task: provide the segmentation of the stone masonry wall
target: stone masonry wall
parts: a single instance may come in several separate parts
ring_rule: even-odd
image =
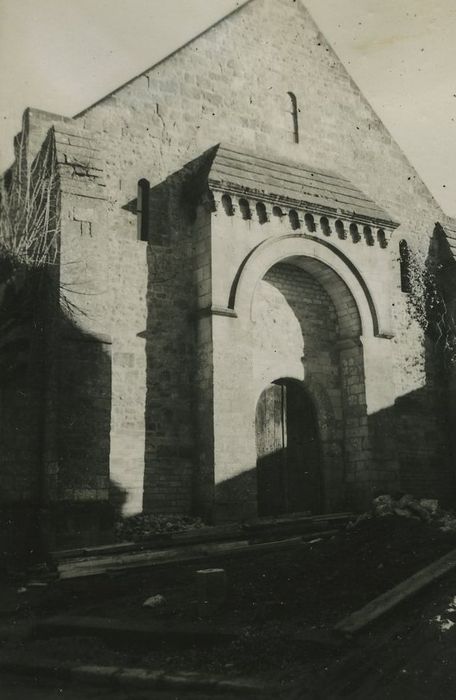
[[[450,437],[453,431],[451,426],[448,399],[448,382],[443,367],[443,357],[430,338],[425,338],[421,327],[410,313],[409,293],[402,291],[400,285],[398,239],[394,247],[394,263],[397,269],[396,282],[392,289],[394,324],[396,334],[393,340],[396,395],[394,406],[378,413],[377,420],[388,420],[400,466],[400,489],[417,495],[438,498],[446,505],[454,503],[455,487],[454,458],[451,454]],[[417,242],[411,237],[407,237],[412,252],[417,250]]]
[[[389,264],[379,264],[377,255],[352,252],[364,260],[362,272],[369,284],[390,289],[388,267],[393,280],[399,280],[396,243],[404,236],[416,247],[427,249],[434,222],[442,216],[438,206],[300,4],[291,0],[254,0],[179,51],[76,117],[71,124],[90,138],[103,157],[105,202],[102,213],[98,205],[86,209],[84,230],[67,207],[67,221],[62,231],[62,247],[68,246],[65,271],[75,259],[66,237],[78,242],[78,264],[97,280],[99,296],[91,301],[91,325],[112,336],[112,407],[114,419],[111,441],[111,473],[124,485],[133,510],[139,507],[142,469],[141,447],[150,455],[147,472],[158,476],[163,488],[149,482],[147,508],[187,509],[191,464],[188,422],[178,448],[168,448],[172,438],[190,411],[191,349],[185,344],[191,327],[187,318],[195,301],[188,297],[193,272],[186,273],[191,260],[186,225],[175,240],[181,241],[174,251],[170,249],[170,275],[174,280],[151,296],[150,271],[143,241],[137,241],[135,205],[138,179],[147,178],[153,187],[221,140],[235,144],[237,148],[260,153],[273,160],[291,160],[333,170],[350,179],[402,223],[388,249],[379,252]],[[410,334],[407,310],[396,288],[393,292],[395,344],[392,353],[382,341],[368,349],[370,367],[390,352],[396,369],[389,379],[389,393],[375,411],[389,410],[396,400],[426,386],[424,343],[417,328]],[[156,385],[180,417],[169,420],[166,437],[160,436],[158,427],[144,432],[144,413],[154,422],[158,407],[150,393],[144,397],[145,373],[148,387]],[[170,339],[158,341],[157,352],[144,348],[144,333],[149,328],[157,332],[158,316],[174,320]],[[292,143],[288,91],[295,93],[300,111],[300,143]],[[420,429],[410,435],[409,450],[419,452],[425,438]],[[148,314],[145,298],[159,305],[152,308],[155,321]],[[127,395],[130,411],[121,408]],[[181,452],[183,462],[176,462],[176,449]],[[158,358],[158,345],[167,358]],[[244,241],[248,251],[254,242]]]
[[[195,455],[194,377],[194,311],[192,270],[191,265],[191,247],[188,240],[183,239],[169,246],[159,253],[164,263],[156,273],[149,267],[148,314],[146,345],[147,371],[147,390],[145,410],[146,434],[144,494],[144,508],[156,512],[173,513],[190,512],[192,506],[193,484],[193,467]],[[150,257],[158,255],[152,247]]]
[[[153,182],[158,182],[209,147],[223,140],[274,157],[309,162],[336,170],[356,183],[403,224],[394,237],[409,235],[416,245],[426,245],[439,209],[398,148],[363,98],[306,13],[295,3],[288,1],[255,0],[145,75],[138,78],[79,117],[77,121],[97,132],[109,134],[112,141],[112,165],[116,173],[122,173],[122,188],[133,195],[137,179],[150,173],[150,162],[154,163]],[[421,338],[403,340],[408,349],[408,381],[402,379],[402,392],[407,393],[426,379],[413,369],[423,352]],[[300,144],[291,143],[287,96],[289,89],[296,93],[300,110]],[[117,217],[123,231],[135,228],[134,217],[121,216],[119,210]],[[377,275],[374,258],[365,269],[369,276]],[[107,186],[117,193],[118,179],[111,176]],[[395,250],[393,246],[385,253],[394,265]],[[261,45],[251,41],[257,35],[262,35]],[[386,283],[380,272],[378,284]],[[268,46],[266,66],[264,45]]]
[[[213,361],[213,336],[212,317],[208,310],[212,291],[211,236],[210,215],[203,207],[199,207],[192,233],[193,245],[193,263],[194,283],[196,290],[195,341],[195,373],[194,396],[196,410],[195,433],[195,457],[193,465],[194,477],[194,509],[209,520],[213,520],[214,484],[214,408],[213,385],[214,380]]]
[[[106,203],[103,191],[93,190],[101,183],[85,183],[80,175],[77,191],[72,180],[63,198],[63,215],[61,261],[66,286],[77,309],[84,334],[97,338],[108,338],[110,368],[95,370],[96,362],[91,362],[94,372],[103,384],[111,413],[111,433],[108,425],[110,494],[114,504],[125,515],[145,509],[159,512],[189,512],[192,503],[194,446],[192,376],[194,362],[193,343],[192,247],[189,238],[187,217],[182,215],[181,192],[166,187],[151,199],[149,241],[141,241],[128,235],[124,237],[109,226],[112,203]],[[98,457],[93,452],[87,466],[96,477]],[[88,478],[85,498],[97,497]],[[103,185],[107,166],[104,160],[99,170]],[[104,414],[100,412],[97,424],[103,432]],[[128,209],[136,209],[136,200],[127,203]],[[90,294],[77,297],[81,289]],[[157,219],[157,202],[162,220]],[[71,281],[76,277],[78,281],[75,289]],[[95,479],[99,489],[102,481]]]
[[[147,177],[153,186],[219,141],[225,141],[272,158],[300,161],[332,169],[350,179],[402,223],[394,238],[409,236],[415,245],[426,246],[440,209],[350,78],[304,9],[290,0],[254,0],[162,63],[79,116],[75,121],[81,126],[110,139],[107,185],[111,201],[116,202],[111,218],[118,242],[135,237],[136,218],[121,205],[135,198],[138,178]],[[396,394],[408,393],[426,379],[414,369],[423,352],[420,337],[403,338],[408,358],[408,369]],[[294,144],[291,139],[288,90],[296,94],[300,111],[300,144]],[[366,277],[378,280],[379,289],[387,280],[372,257],[365,267]],[[395,244],[382,253],[395,265]],[[117,322],[116,309],[112,309],[113,323]],[[382,344],[374,352],[384,352]],[[261,36],[261,43],[252,39]],[[401,358],[395,365],[401,368]]]

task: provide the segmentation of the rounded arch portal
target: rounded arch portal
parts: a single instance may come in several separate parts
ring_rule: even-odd
[[[273,256],[264,259],[251,276],[252,301],[245,285],[245,306],[243,319],[240,307],[236,306],[240,325],[249,338],[253,394],[256,404],[256,422],[258,506],[261,514],[272,514],[274,510],[321,512],[343,506],[345,462],[360,464],[367,457],[362,452],[366,444],[355,437],[366,428],[365,368],[361,335],[373,334],[373,322],[370,315],[362,322],[362,314],[352,292],[338,274],[328,264],[309,256],[297,255],[295,247],[286,250],[295,253],[276,262],[256,281],[255,274],[261,274]],[[314,433],[314,442],[300,452],[298,441],[310,431]],[[305,477],[310,479],[304,488],[299,479]],[[287,482],[296,483],[289,495]],[[364,300],[364,314],[371,309]],[[306,465],[306,453],[311,461]]]
[[[250,321],[252,317],[252,303],[256,286],[270,268],[280,262],[288,262],[303,268],[319,281],[331,298],[338,314],[341,333],[341,338],[352,338],[358,336],[374,336],[389,335],[389,319],[382,317],[366,283],[359,272],[343,253],[330,244],[315,237],[299,234],[292,234],[275,239],[268,239],[257,246],[245,259],[239,269],[230,291],[229,307],[235,310],[241,320]]]

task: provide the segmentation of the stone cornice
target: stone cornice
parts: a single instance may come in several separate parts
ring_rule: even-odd
[[[211,192],[215,192],[226,193],[235,197],[243,197],[254,203],[263,202],[284,207],[284,208],[309,213],[316,216],[326,216],[335,219],[341,219],[352,223],[368,225],[378,228],[385,229],[392,232],[401,224],[391,220],[362,214],[352,210],[348,210],[341,208],[332,207],[303,199],[296,199],[284,195],[266,192],[258,189],[245,187],[235,183],[209,178],[208,183]]]

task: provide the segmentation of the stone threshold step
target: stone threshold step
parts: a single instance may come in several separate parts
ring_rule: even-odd
[[[160,669],[153,669],[107,666],[89,665],[75,665],[66,662],[60,663],[44,660],[25,662],[21,659],[0,659],[0,671],[25,677],[51,678],[116,689],[138,689],[165,690],[185,692],[209,692],[213,694],[233,694],[237,697],[273,698],[278,696],[278,689],[258,679],[235,677],[230,678],[193,672],[184,672],[168,673]]]

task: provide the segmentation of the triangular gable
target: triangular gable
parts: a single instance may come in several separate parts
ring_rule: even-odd
[[[312,163],[314,168],[327,163],[368,194],[365,200],[380,202],[399,220],[415,227],[416,206],[411,203],[416,196],[430,216],[421,218],[423,228],[441,216],[440,207],[319,30],[309,13],[299,0],[249,0],[237,9],[169,55],[77,115],[86,117],[86,128],[117,134],[130,127],[137,132],[165,142],[165,147],[154,152],[156,183],[184,163],[183,154],[195,155],[205,151],[211,143],[232,139],[228,132],[232,121],[235,142],[256,152],[253,143],[258,140],[264,152],[298,162]],[[301,140],[297,149],[286,148],[288,123],[286,96],[292,88],[301,98]],[[205,36],[213,31],[213,39]],[[379,220],[385,215],[377,211]]]
[[[214,23],[199,33],[152,65],[145,69],[102,97],[94,103],[90,105],[80,112],[73,116],[75,119],[85,115],[84,114],[125,88],[141,77],[156,69],[175,55],[209,32],[223,22],[229,17],[239,12],[256,0],[245,0],[240,5],[230,12],[223,16]]]

